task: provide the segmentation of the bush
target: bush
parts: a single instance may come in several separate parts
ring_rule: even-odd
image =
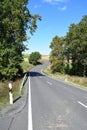
[[[29,63],[35,65],[39,62],[37,61],[41,59],[41,54],[38,52],[32,52],[29,57]]]

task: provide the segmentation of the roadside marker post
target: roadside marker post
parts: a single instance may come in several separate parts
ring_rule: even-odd
[[[13,104],[13,98],[12,87],[12,83],[9,83],[9,87],[8,85],[9,89],[9,101],[10,99],[9,103],[12,104]]]

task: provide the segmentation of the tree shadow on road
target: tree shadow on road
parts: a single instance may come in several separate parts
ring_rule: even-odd
[[[38,72],[31,71],[28,75],[28,76],[32,77],[43,76],[44,76],[44,75]]]
[[[31,77],[32,77],[45,76],[45,75],[38,72],[32,71],[28,72],[26,72],[24,76],[24,80],[22,81],[21,88],[22,89],[25,85],[28,80],[29,75]],[[18,101],[21,97],[21,96],[17,97],[13,102],[14,103]]]

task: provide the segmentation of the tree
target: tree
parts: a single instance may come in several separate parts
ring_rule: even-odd
[[[87,75],[87,50],[86,52],[87,44],[87,16],[84,16],[82,20],[77,24],[75,25],[76,24],[71,24],[71,27],[70,25],[69,31],[66,36],[66,55],[67,59],[71,59],[72,63],[72,67],[73,65],[71,72],[70,70],[70,74],[76,75],[83,76]]]
[[[63,72],[64,62],[64,57],[63,53],[64,49],[64,38],[62,37],[55,36],[52,40],[50,47],[52,49],[50,57],[51,66],[52,72],[57,72],[55,71],[59,72]]]
[[[83,68],[82,73],[83,76],[87,76],[87,48],[86,50],[87,46],[87,15],[83,17],[79,24],[80,28],[80,37],[81,35],[80,39],[81,43],[81,48],[80,46],[81,50],[80,53],[82,68]]]
[[[29,63],[35,65],[39,62],[37,61],[41,59],[41,54],[38,52],[32,52],[29,57]]]
[[[81,21],[77,24],[71,24],[69,28],[69,30],[65,37],[64,38],[56,36],[52,39],[52,41],[50,47],[52,49],[50,58],[51,64],[51,68],[53,72],[62,72],[62,71],[68,74],[72,75],[87,76],[87,48],[86,50],[87,46],[87,15],[83,17]]]
[[[28,39],[26,32],[28,29],[31,35],[32,33],[33,35],[33,31],[34,33],[37,27],[37,23],[36,22],[37,20],[41,20],[41,17],[38,15],[32,15],[27,7],[28,1],[29,0],[2,0],[0,2],[0,74],[3,78],[8,79],[13,79],[17,76],[21,75],[22,71],[20,64],[22,61],[23,60],[22,53],[26,48],[23,43],[25,41]]]

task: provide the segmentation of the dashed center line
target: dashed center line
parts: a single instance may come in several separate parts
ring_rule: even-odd
[[[78,103],[87,109],[87,105],[83,104],[82,102],[78,101]]]
[[[46,82],[50,85],[52,85],[52,83],[48,81]]]

